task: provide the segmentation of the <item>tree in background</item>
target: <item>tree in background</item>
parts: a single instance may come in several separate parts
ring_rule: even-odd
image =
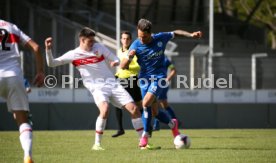
[[[267,30],[267,38],[270,44],[271,48],[272,49],[276,50],[276,1],[274,0],[216,0],[215,3],[216,7],[218,8],[218,12],[223,13],[229,16],[234,16],[241,20],[243,20],[247,23],[251,23],[257,26],[261,26],[261,27],[265,26]]]

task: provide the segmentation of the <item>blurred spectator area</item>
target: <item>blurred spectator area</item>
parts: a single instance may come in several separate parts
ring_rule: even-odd
[[[37,1],[31,0],[20,1],[14,0],[2,0],[0,3],[0,18],[13,22],[27,34],[40,44],[43,52],[44,50],[44,39],[49,36],[54,36],[54,46],[55,58],[78,45],[77,38],[77,33],[82,26],[88,26],[94,29],[98,32],[98,41],[105,43],[114,52],[116,52],[114,48],[116,32],[115,5],[115,0],[61,0],[57,1],[53,0],[41,0]],[[269,57],[257,59],[257,89],[276,89],[276,52],[270,49],[267,44],[265,37],[266,29],[249,25],[245,29],[242,22],[230,17],[225,17],[225,15],[215,14],[214,48],[214,52],[222,52],[223,56],[213,58],[213,71],[215,78],[228,77],[229,73],[233,75],[233,88],[244,89],[251,89],[251,57],[253,53],[267,53]],[[195,40],[187,38],[176,38],[173,40],[177,45],[176,50],[180,55],[171,57],[176,66],[178,73],[190,77],[190,55],[191,51],[196,45],[201,44],[208,45],[209,38],[208,9],[208,1],[192,0],[188,1],[176,0],[169,1],[165,0],[154,0],[150,1],[144,0],[121,0],[121,15],[122,21],[121,26],[122,30],[130,30],[133,34],[135,39],[137,21],[141,16],[150,19],[154,25],[153,32],[166,31],[170,31],[174,29],[184,29],[188,31],[193,31],[200,30],[204,32],[203,38],[199,40]],[[24,72],[27,79],[31,81],[35,73],[34,57],[28,51],[24,51]],[[72,73],[69,66],[63,66],[56,68],[49,68],[45,65],[46,74],[55,75],[61,82],[61,75]],[[197,77],[202,77],[203,71],[196,72]],[[173,79],[172,88],[176,88],[176,79]],[[74,76],[79,78],[79,74],[73,69]],[[198,62],[197,66],[199,71],[202,62]]]

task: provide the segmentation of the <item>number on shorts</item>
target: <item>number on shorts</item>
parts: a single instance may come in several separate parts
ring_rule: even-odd
[[[10,47],[6,47],[6,43],[8,39],[9,33],[6,29],[1,29],[0,27],[0,37],[2,38],[1,43],[1,49],[0,50],[7,51],[11,50],[10,49]]]

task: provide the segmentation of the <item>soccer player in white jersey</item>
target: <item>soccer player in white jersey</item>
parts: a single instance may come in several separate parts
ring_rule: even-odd
[[[32,161],[32,128],[30,124],[28,124],[28,118],[29,106],[26,92],[24,86],[24,80],[23,75],[20,64],[19,43],[21,43],[24,47],[28,48],[35,54],[36,64],[36,71],[37,73],[35,77],[34,82],[37,86],[42,86],[45,77],[43,67],[43,61],[38,44],[33,41],[30,37],[25,34],[15,25],[9,22],[0,19],[0,96],[7,100],[7,104],[8,110],[13,113],[15,119],[19,128],[20,136],[20,140],[22,147],[24,151],[24,162],[28,163]]]
[[[52,44],[52,37],[45,39],[46,55],[47,63],[49,67],[54,67],[66,64],[71,63],[79,70],[84,86],[89,90],[93,97],[96,104],[99,109],[100,113],[96,121],[96,125],[95,142],[91,150],[104,150],[101,145],[101,139],[105,128],[108,115],[109,106],[109,102],[113,104],[116,107],[123,108],[127,109],[130,113],[132,118],[132,123],[139,136],[141,137],[143,130],[143,126],[140,112],[138,108],[134,103],[131,97],[115,78],[112,72],[105,61],[107,59],[112,67],[119,65],[119,59],[104,46],[94,41],[95,33],[92,29],[85,27],[79,32],[79,46],[73,50],[71,50],[59,57],[55,59],[53,58],[51,50]]]

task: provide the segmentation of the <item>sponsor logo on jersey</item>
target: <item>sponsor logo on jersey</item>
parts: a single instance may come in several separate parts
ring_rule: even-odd
[[[161,49],[160,51],[150,54],[152,55],[147,56],[147,60],[152,59],[159,58],[162,54],[163,56],[163,52]]]
[[[86,58],[79,59],[75,60],[72,62],[75,67],[76,65],[76,67],[81,65],[92,64],[100,62],[104,60],[104,56],[102,55],[98,57],[97,56],[93,56]]]

